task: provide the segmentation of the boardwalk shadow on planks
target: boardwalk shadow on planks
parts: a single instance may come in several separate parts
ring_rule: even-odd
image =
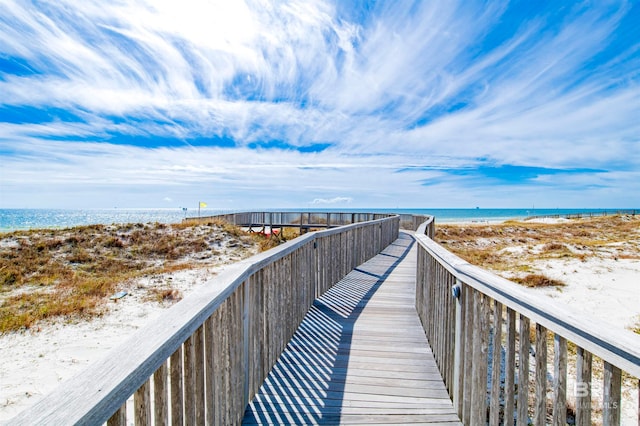
[[[405,328],[415,329],[420,325],[414,312],[415,322],[406,319],[406,304],[411,307],[413,296],[390,288],[384,301],[372,307],[371,299],[408,254],[414,240],[403,232],[398,239],[377,256],[358,267],[315,302],[251,403],[247,406],[243,424],[293,424],[394,423],[408,420],[422,422],[427,414],[431,420],[457,423],[439,373],[419,357],[432,356],[422,330],[415,331],[423,338],[405,337]],[[367,308],[370,312],[365,329],[355,323]],[[389,348],[389,345],[407,346],[411,348],[406,351]],[[397,313],[397,299],[402,299],[402,313]],[[404,386],[415,379],[419,386]],[[408,280],[414,280],[415,271],[410,271]],[[378,329],[378,322],[389,323],[382,326]],[[417,358],[413,356],[412,351],[420,353]]]

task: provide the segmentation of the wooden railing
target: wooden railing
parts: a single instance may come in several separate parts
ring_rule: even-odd
[[[236,424],[240,422],[247,404],[259,388],[314,300],[358,265],[373,257],[398,237],[400,217],[386,214],[384,218],[308,234],[246,260],[239,262],[164,313],[161,318],[138,332],[124,344],[115,349],[103,360],[94,364],[31,407],[10,421],[12,425],[102,424],[123,425],[133,417],[136,424]],[[133,395],[133,410],[127,410],[127,401]]]
[[[601,421],[605,425],[620,425],[622,407],[636,414],[633,423],[638,422],[638,404],[630,394],[622,396],[621,383],[623,379],[629,385],[632,393],[638,393],[640,370],[640,337],[624,330],[615,330],[590,318],[569,312],[566,306],[556,304],[548,298],[533,296],[516,284],[469,264],[441,247],[425,235],[433,236],[433,224],[427,221],[417,230],[418,253],[416,306],[446,386],[464,425],[507,424],[528,425],[532,418],[535,425],[565,425],[567,421],[567,402],[569,398],[577,425],[587,425]],[[600,381],[602,388],[596,392]]]
[[[524,220],[540,219],[551,218],[562,218],[571,219],[588,218],[601,216],[622,215],[629,215],[634,216],[640,214],[640,210],[634,209],[619,209],[617,210],[612,210],[592,211],[577,213],[569,213],[565,214],[559,213],[554,214],[536,215],[526,217]]]
[[[245,227],[269,226],[274,227],[300,227],[305,229],[314,228],[328,228],[342,226],[350,224],[380,219],[391,216],[390,214],[372,213],[352,213],[330,212],[244,212],[223,214],[210,216],[194,217],[185,218],[183,222],[205,222],[217,219],[239,226]]]
[[[338,212],[240,212],[208,216],[184,218],[185,223],[204,223],[214,220],[222,220],[237,226],[248,228],[261,227],[270,227],[274,228],[287,227],[299,228],[303,232],[311,229],[328,228],[363,222],[385,218],[391,215],[383,213],[360,213]],[[400,214],[400,228],[415,231],[421,223],[426,220],[428,216],[419,216],[407,214]]]

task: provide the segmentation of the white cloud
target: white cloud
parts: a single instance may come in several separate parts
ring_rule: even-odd
[[[118,187],[147,189],[157,199],[181,200],[179,195],[161,192],[161,187],[202,192],[208,188],[236,204],[271,193],[286,194],[290,203],[346,202],[343,197],[327,198],[326,194],[359,193],[356,203],[396,205],[398,198],[411,205],[426,203],[424,180],[438,181],[427,190],[439,192],[428,203],[461,203],[467,198],[452,193],[484,193],[465,177],[447,175],[446,169],[489,163],[584,169],[604,169],[609,173],[576,177],[585,186],[590,178],[604,187],[634,189],[632,170],[640,170],[640,123],[637,119],[640,106],[638,41],[619,32],[633,5],[565,8],[559,21],[535,6],[517,22],[506,18],[513,5],[506,2],[422,2],[414,5],[380,1],[363,20],[353,20],[339,10],[352,5],[319,0],[295,2],[196,0],[178,6],[174,1],[64,1],[34,4],[9,0],[0,5],[0,48],[2,57],[23,59],[34,72],[0,75],[0,105],[5,108],[62,109],[79,120],[59,119],[46,123],[0,122],[3,187],[11,194],[2,203],[20,204],[21,192],[44,183],[60,191],[80,185],[106,193]],[[272,141],[294,148],[326,143],[329,147],[319,154],[273,149],[251,150],[249,144]],[[236,148],[197,147],[196,138],[232,137]],[[148,138],[148,147],[110,144],[115,136]],[[485,37],[505,22],[513,24],[496,36],[500,42],[483,44]],[[175,138],[171,147],[156,147],[155,138]],[[573,183],[555,176],[555,185],[569,191]],[[399,169],[416,166],[414,173],[394,173]],[[610,50],[618,38],[626,42]]]
[[[328,199],[322,198],[317,198],[312,201],[311,204],[315,205],[328,204],[339,204],[350,203],[354,200],[350,197],[336,197]]]

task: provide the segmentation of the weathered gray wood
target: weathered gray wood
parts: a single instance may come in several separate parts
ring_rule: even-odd
[[[127,422],[126,409],[126,402],[109,418],[107,422],[107,426],[126,426]]]
[[[446,339],[446,351],[445,358],[447,363],[446,376],[447,376],[446,383],[448,392],[451,395],[453,391],[453,380],[455,342],[455,322],[456,308],[455,310],[456,301],[453,296],[452,290],[456,283],[455,277],[451,276],[443,267],[443,273],[445,274],[447,281],[447,285],[445,290],[447,309],[447,320],[445,330],[447,334]]]
[[[432,240],[416,234],[417,242],[454,275],[481,292],[511,308],[555,333],[559,334],[595,355],[617,366],[635,377],[640,377],[640,338],[632,332],[621,329],[612,330],[608,324],[595,321],[590,317],[575,311],[542,295],[533,295],[521,286],[478,267],[472,265],[444,249]]]
[[[581,426],[591,425],[591,394],[592,372],[592,354],[582,348],[578,347],[577,350],[576,373],[576,425]]]
[[[184,341],[249,277],[273,264],[271,279],[283,283],[272,286],[275,292],[264,298],[270,308],[271,322],[262,327],[267,344],[283,345],[295,326],[301,289],[293,286],[298,272],[296,267],[299,250],[305,250],[313,243],[318,243],[318,248],[313,248],[313,274],[316,285],[311,288],[327,290],[350,269],[351,250],[346,249],[353,234],[359,256],[370,256],[380,250],[397,229],[398,218],[394,218],[308,235],[232,267],[211,286],[197,295],[187,298],[170,310],[163,320],[172,327],[154,323],[125,345],[126,351],[109,355],[115,362],[107,360],[94,367],[91,373],[73,380],[57,398],[45,399],[37,406],[37,416],[18,416],[13,423],[18,424],[44,423],[44,419],[55,423],[58,418],[70,423],[82,421],[90,423],[104,422],[124,402],[112,395],[130,395],[148,379]],[[435,260],[425,260],[425,264],[433,263],[436,274],[442,281],[425,293],[435,308],[421,315],[431,334],[441,373],[449,387],[452,381],[452,340],[450,297],[446,290],[453,277],[460,279],[485,295],[504,304],[527,318],[593,352],[609,363],[638,377],[640,369],[638,343],[627,333],[612,332],[590,320],[588,324],[579,316],[560,309],[551,302],[525,294],[522,290],[507,281],[460,261],[454,255],[435,253]],[[240,350],[239,361],[233,364],[232,382],[236,384],[240,377],[235,368],[247,368],[248,357],[243,355],[245,351]],[[267,371],[279,352],[269,347],[269,362],[258,362],[261,371]],[[235,354],[247,343],[232,339],[226,349]],[[263,215],[263,220],[286,221],[286,214]],[[432,221],[430,226],[421,226],[421,233],[430,234],[433,230]],[[342,220],[340,215],[329,215],[328,220],[336,224]],[[293,310],[285,309],[281,301],[286,299]],[[245,389],[246,378],[235,389]],[[462,386],[462,404],[464,409],[464,393],[467,386]],[[418,236],[420,247],[429,246]],[[237,329],[238,323],[234,318],[230,324]],[[316,353],[315,357],[321,360],[323,355]],[[54,401],[68,401],[61,404]],[[232,405],[237,403],[234,396]],[[438,252],[427,248],[432,253]]]
[[[230,299],[228,298],[214,314],[215,321],[214,328],[219,331],[216,335],[216,340],[214,344],[215,373],[214,374],[214,390],[215,400],[214,407],[216,407],[214,414],[214,424],[229,424],[230,407],[231,399],[229,386],[230,364],[229,341],[231,330],[228,329],[228,322]]]
[[[408,244],[408,240],[399,239],[381,255],[361,265],[315,302],[250,405],[244,420],[244,424],[330,424],[360,422],[367,424],[429,422],[451,422],[460,424],[439,372],[413,305],[412,289],[415,278],[415,259],[407,255],[390,274],[388,270],[396,261],[403,244]]]
[[[603,426],[616,426],[620,425],[621,415],[621,370],[617,367],[605,361],[604,364],[603,393]]]
[[[151,409],[150,386],[150,381],[146,381],[134,394],[134,421],[136,426],[141,426],[151,424]]]
[[[204,328],[204,348],[205,370],[205,395],[206,417],[206,421],[208,425],[214,425],[214,415],[213,413],[215,409],[214,402],[214,386],[213,382],[214,378],[214,353],[213,349],[215,334],[212,317],[210,317],[205,321]]]
[[[184,343],[184,362],[183,366],[184,370],[184,416],[185,423],[191,425],[196,423],[196,394],[194,391],[196,388],[196,366],[195,343],[195,335],[191,335]]]
[[[491,389],[490,406],[490,419],[489,423],[496,426],[500,424],[500,396],[501,382],[500,384],[501,372],[500,362],[501,356],[502,334],[502,313],[503,309],[502,304],[497,301],[494,301],[493,314],[493,331],[492,348],[493,352],[492,361],[492,372],[491,381],[492,385]]]
[[[624,330],[613,330],[607,325],[596,321],[544,297],[533,295],[518,285],[472,265],[449,252],[424,236],[416,235],[418,243],[425,252],[424,256],[442,266],[454,277],[472,288],[505,305],[527,320],[532,321],[583,348],[589,353],[594,353],[605,361],[634,376],[640,376],[640,341],[637,336]],[[577,403],[578,418],[587,418],[590,402]],[[518,412],[521,423],[527,423],[528,417],[524,412],[525,400],[521,400]],[[537,399],[536,404],[541,415],[536,419],[538,423],[543,422],[542,413],[547,411],[543,408],[541,399]],[[518,384],[520,398],[527,393],[528,384]],[[523,355],[518,362],[519,368],[528,367],[528,358]],[[541,375],[537,377],[537,393],[541,396],[543,379]],[[464,421],[468,423],[463,397],[463,406],[461,415]],[[505,388],[505,406],[509,404],[509,393]],[[563,392],[567,393],[566,380],[558,386],[564,386]],[[424,322],[428,324],[431,319],[426,317]],[[431,316],[437,318],[437,311]],[[465,341],[470,341],[465,334]],[[584,386],[580,381],[577,386]],[[508,366],[505,374],[509,374]],[[430,260],[424,262],[430,264]]]
[[[460,296],[455,301],[455,336],[454,351],[453,384],[453,400],[454,406],[458,415],[461,415],[462,409],[462,373],[461,369],[463,353],[463,340],[462,336],[463,332],[463,321],[462,292],[462,284],[457,279],[456,284],[460,289]]]
[[[476,321],[474,305],[474,295],[477,291],[469,286],[465,286],[466,290],[465,305],[465,341],[468,348],[465,354],[464,379],[463,398],[463,410],[461,418],[463,423],[466,425],[470,423],[471,413],[472,389],[472,365],[474,353],[473,338],[474,328],[472,325]]]
[[[201,425],[205,423],[205,371],[204,348],[204,327],[200,326],[194,334],[194,358],[195,388],[192,390],[195,394],[194,402],[195,404],[195,418],[196,424]]]
[[[462,287],[459,305],[461,309],[461,316],[462,326],[460,350],[461,355],[460,360],[460,368],[464,370],[466,363],[466,359],[469,347],[467,341],[464,340],[465,326],[467,319],[467,314],[464,308],[464,299],[469,291],[467,286],[463,285]],[[464,383],[465,377],[465,372],[461,370],[459,380],[459,401],[456,408],[460,418],[462,418],[463,414]]]
[[[553,420],[553,426],[562,426],[566,425],[567,419],[566,396],[567,392],[566,388],[567,384],[567,341],[563,337],[556,334],[554,337],[554,385]]]
[[[536,363],[535,368],[535,385],[534,420],[534,426],[544,426],[546,422],[546,412],[547,370],[547,331],[541,324],[536,324],[536,346],[535,359]]]
[[[528,418],[529,364],[530,336],[530,322],[528,318],[521,314],[519,320],[520,324],[519,339],[519,355],[518,360],[519,364],[518,375],[517,412],[517,426],[525,425],[529,424]]]
[[[244,348],[244,338],[245,340],[243,325],[243,304],[244,288],[239,288],[235,293],[232,299],[232,314],[230,330],[233,332],[231,356],[232,362],[232,380],[231,384],[233,393],[233,401],[231,405],[233,423],[238,424],[243,417],[246,404],[244,390],[244,375],[247,370],[245,365]],[[295,327],[299,322],[294,319],[291,326]]]
[[[486,425],[486,419],[487,409],[486,400],[487,378],[488,348],[488,302],[487,297],[476,291],[474,294],[474,322],[470,324],[473,328],[472,380],[470,424],[474,426]]]
[[[107,357],[65,384],[63,389],[43,399],[27,412],[20,414],[11,420],[13,424],[68,423],[82,422],[96,424],[105,422],[132,394],[150,378],[153,374],[221,305],[245,280],[257,272],[300,250],[305,250],[322,239],[329,240],[324,249],[328,255],[322,265],[322,275],[334,281],[325,280],[326,290],[349,269],[344,260],[346,235],[355,234],[362,236],[358,250],[360,258],[376,254],[397,237],[400,217],[396,215],[357,215],[358,220],[372,220],[309,234],[283,244],[276,248],[239,262],[229,267],[213,281],[187,297],[163,314],[162,320],[151,324],[140,331]],[[288,300],[285,308],[275,303],[271,304],[285,321],[296,318],[288,309],[299,310],[296,300]],[[289,221],[290,213],[274,213],[258,215],[247,213],[243,217],[258,220],[275,220]],[[284,346],[287,329],[274,324],[270,330],[278,334],[271,340]],[[189,386],[193,385],[192,352],[188,349],[188,362],[185,367]],[[191,419],[194,413],[191,401],[187,398],[187,416]],[[328,218],[334,223],[346,220],[344,215],[333,215]],[[280,291],[280,295],[293,295],[298,291],[290,287]],[[310,261],[303,266],[309,269],[309,275],[318,273]],[[267,370],[277,357],[278,352],[274,350],[271,360],[264,365]],[[340,257],[330,255],[336,250],[341,253]],[[279,270],[280,277],[286,276],[283,271]],[[335,265],[331,263],[332,258],[336,261]],[[295,322],[289,326],[295,328]]]
[[[170,376],[171,422],[172,426],[179,426],[183,424],[184,403],[183,394],[183,354],[182,345],[170,356]]]
[[[153,387],[154,409],[153,411],[154,415],[154,424],[159,426],[164,425],[168,425],[168,409],[169,405],[168,400],[168,372],[167,363],[163,363],[153,375]]]
[[[507,308],[506,327],[505,362],[505,370],[504,401],[504,424],[513,425],[515,406],[515,373],[516,335],[516,314],[514,310]]]

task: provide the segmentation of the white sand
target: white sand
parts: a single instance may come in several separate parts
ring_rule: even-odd
[[[51,391],[63,381],[78,373],[90,363],[101,358],[109,350],[125,340],[133,332],[162,313],[169,306],[143,300],[148,286],[165,286],[168,281],[185,295],[197,286],[204,285],[222,268],[209,268],[177,272],[169,275],[146,278],[138,281],[128,289],[131,294],[120,300],[110,302],[109,312],[103,316],[89,322],[69,324],[59,322],[41,327],[41,332],[31,331],[0,336],[0,422],[6,421]],[[592,258],[584,262],[574,259],[561,259],[547,260],[534,265],[549,277],[561,280],[568,285],[560,289],[530,289],[530,291],[544,294],[568,305],[575,310],[619,328],[628,328],[639,323],[640,315],[640,260],[639,259]],[[631,394],[636,408],[638,395],[637,391]]]
[[[558,259],[539,261],[535,263],[535,267],[549,277],[564,282],[566,286],[559,288],[548,288],[526,289],[536,294],[543,294],[567,305],[572,311],[602,323],[609,324],[612,329],[630,329],[640,326],[640,259],[590,258],[583,262],[577,259]],[[637,380],[623,383],[622,414],[621,425],[638,425],[638,397]],[[575,373],[571,364],[568,376],[568,397],[572,397],[575,384]],[[592,391],[594,399],[600,400],[603,390],[601,381],[594,381]]]
[[[583,262],[577,259],[554,259],[536,263],[536,268],[542,271],[546,276],[566,283],[566,287],[532,289],[532,291],[544,294],[568,305],[572,310],[607,323],[614,327],[630,329],[636,325],[640,327],[640,260],[631,259],[590,258]]]
[[[91,321],[66,324],[62,321],[40,326],[38,330],[0,335],[0,422],[6,421],[50,392],[63,381],[70,378],[94,361],[99,359],[141,327],[161,315],[163,311],[171,306],[170,302],[159,303],[148,301],[147,290],[152,287],[166,288],[168,282],[184,296],[197,287],[204,285],[224,267],[180,271],[163,275],[158,275],[137,280],[128,289],[130,294],[119,300],[109,302],[108,313]]]

